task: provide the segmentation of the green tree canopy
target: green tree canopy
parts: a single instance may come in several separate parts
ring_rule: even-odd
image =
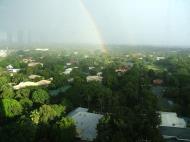
[[[15,94],[12,87],[10,85],[6,84],[1,87],[2,91],[1,95],[0,93],[0,98],[14,98]]]
[[[32,93],[32,101],[36,103],[43,104],[48,102],[49,100],[49,95],[46,91],[42,89],[39,89],[35,91]]]
[[[32,125],[31,121],[19,121],[17,122],[11,122],[11,123],[6,125],[0,129],[0,135],[1,133],[0,141],[3,142],[34,142],[36,137],[37,128],[33,123]]]
[[[11,99],[2,99],[0,110],[2,116],[4,116],[6,118],[12,118],[16,116],[21,115],[23,109],[21,105],[17,100]]]
[[[70,118],[64,118],[64,117],[54,125],[52,129],[51,136],[52,141],[56,142],[60,142],[64,141],[65,142],[73,142],[75,139],[76,134],[76,130],[74,120],[73,120]]]

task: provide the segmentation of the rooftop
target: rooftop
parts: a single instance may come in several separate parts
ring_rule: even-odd
[[[83,140],[92,141],[96,138],[97,134],[96,128],[98,123],[99,123],[99,120],[104,116],[100,114],[98,114],[87,112],[89,110],[86,108],[82,108],[80,107],[76,109],[75,110],[68,114],[68,116],[73,118],[75,122],[78,135],[78,137],[82,139]]]
[[[173,112],[160,112],[161,119],[161,123],[160,127],[161,126],[173,127],[186,128],[186,123],[184,119],[177,116],[177,114]]]
[[[190,141],[190,128],[183,128],[169,127],[161,126],[160,129],[161,133],[165,139],[172,139],[178,141],[185,141],[183,142],[187,141]]]

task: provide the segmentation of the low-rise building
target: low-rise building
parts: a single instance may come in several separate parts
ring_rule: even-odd
[[[7,68],[5,69],[9,70],[15,68],[11,65],[9,65],[5,67]]]
[[[121,67],[117,69],[116,68],[115,72],[120,73],[124,73],[128,71],[128,68],[126,67]]]
[[[48,51],[50,49],[44,48],[37,48],[34,50],[39,51]]]
[[[164,58],[166,57],[156,57],[156,59],[157,61],[162,60],[166,59]]]
[[[74,78],[70,78],[66,80],[69,82],[70,83],[74,82]]]
[[[32,63],[28,63],[29,68],[30,67],[33,67],[39,65],[41,65],[43,68],[43,63],[37,62],[30,62]]]
[[[68,66],[72,65],[72,63],[66,63],[67,67]]]
[[[159,79],[154,79],[153,82],[154,85],[162,85],[163,84],[163,80]]]
[[[38,75],[32,75],[28,76],[28,78],[33,80],[37,78],[38,78],[42,77]]]
[[[87,76],[86,78],[87,82],[96,81],[101,82],[103,78],[104,77],[98,76]]]
[[[34,62],[36,61],[31,58],[24,58],[23,61],[25,63]]]
[[[67,68],[63,73],[66,75],[70,74],[73,69],[71,68]]]
[[[97,75],[98,76],[102,76],[102,72],[98,72]]]
[[[78,107],[78,108],[74,110],[68,114],[68,117],[71,117],[75,122],[77,133],[77,138],[78,136],[81,140],[88,141],[92,141],[96,138],[97,134],[97,130],[96,129],[100,119],[104,116],[100,114],[92,113],[88,112],[88,110],[89,109],[85,108]]]
[[[96,67],[90,66],[92,67],[88,67],[90,71],[91,70],[95,68]]]
[[[48,79],[50,80],[41,80],[37,82],[33,82],[29,81],[25,82],[21,82],[17,85],[13,86],[13,89],[16,90],[22,89],[28,87],[43,86],[49,86],[47,85],[51,84],[51,83],[53,79],[53,78]]]
[[[76,51],[73,53],[76,55],[79,53]]]
[[[160,129],[160,131],[162,135],[166,142],[190,142],[190,128],[185,128],[169,127],[161,126]]]
[[[86,55],[85,54],[84,58],[88,58],[90,56]]]
[[[160,112],[161,122],[160,126],[174,127],[185,128],[186,128],[186,123],[184,119],[177,116],[177,114],[173,112]]]
[[[7,55],[7,50],[0,50],[0,57],[6,57]]]
[[[166,142],[190,142],[190,128],[186,128],[187,125],[185,119],[183,118],[178,117],[176,113],[172,112],[159,112],[160,114],[161,119],[161,123],[159,128],[162,135]]]
[[[20,71],[22,69],[17,69],[12,66],[13,65],[9,65],[7,66],[6,67],[7,71],[9,71],[11,73],[16,73]]]

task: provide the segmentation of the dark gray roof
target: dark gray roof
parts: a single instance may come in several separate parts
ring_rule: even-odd
[[[79,107],[74,110],[70,112],[69,112],[67,116],[70,116],[71,117],[75,115],[79,112],[87,112],[89,110],[86,108]]]
[[[166,138],[176,138],[176,140],[181,141],[190,141],[190,128],[182,128],[170,127],[160,126],[160,130],[162,135]]]

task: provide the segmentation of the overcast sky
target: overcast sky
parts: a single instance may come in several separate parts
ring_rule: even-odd
[[[20,32],[30,36],[32,40],[69,43],[100,43],[102,38],[106,44],[124,44],[147,45],[163,45],[190,46],[190,0],[83,0],[86,9],[81,5],[80,0],[0,0],[0,39],[8,33],[18,34]]]

